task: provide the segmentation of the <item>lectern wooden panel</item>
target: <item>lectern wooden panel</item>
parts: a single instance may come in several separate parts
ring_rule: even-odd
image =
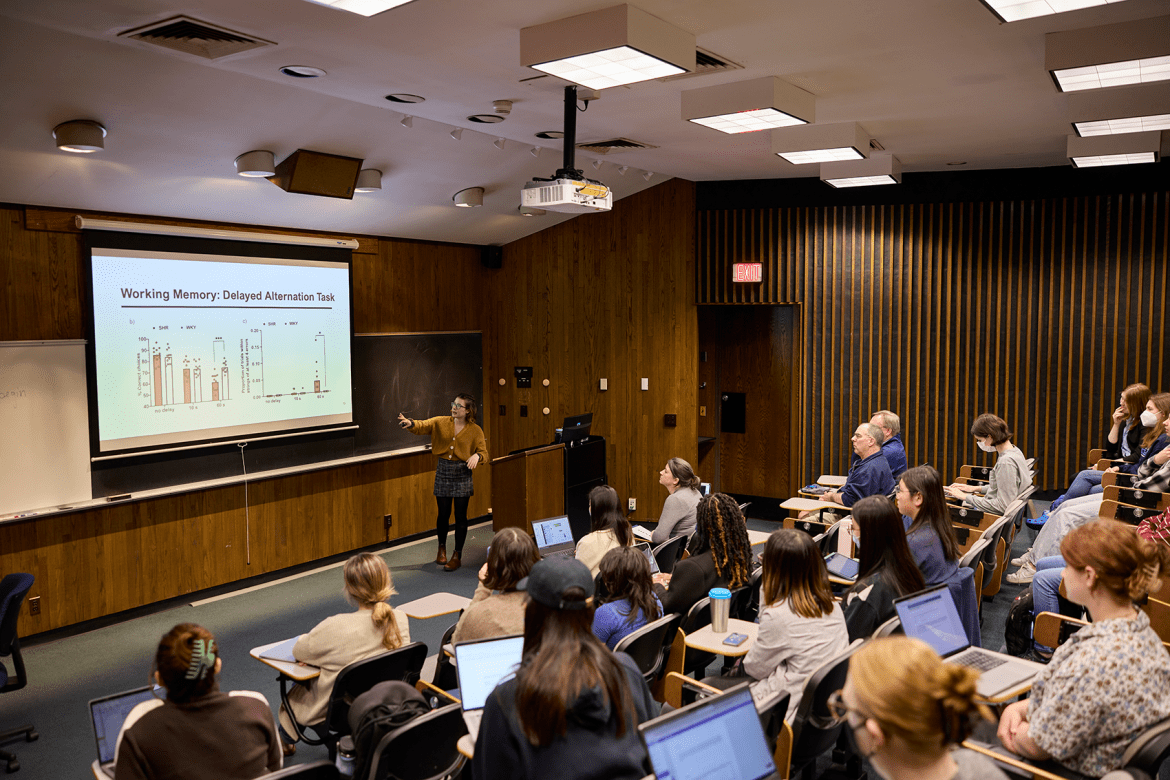
[[[564,514],[564,445],[558,444],[494,459],[492,463],[493,532],[509,527],[518,527],[531,534],[533,521]]]

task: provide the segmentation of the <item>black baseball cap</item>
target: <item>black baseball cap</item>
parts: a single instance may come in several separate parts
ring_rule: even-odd
[[[588,567],[578,560],[571,558],[542,559],[534,564],[528,576],[519,581],[517,589],[528,593],[529,597],[541,604],[552,609],[583,609],[587,607],[585,599],[566,601],[563,596],[567,590],[574,587],[583,589],[586,599],[594,595],[594,579]]]

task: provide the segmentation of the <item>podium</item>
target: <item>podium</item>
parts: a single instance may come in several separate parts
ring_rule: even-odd
[[[493,533],[508,527],[517,527],[532,535],[532,521],[565,514],[564,473],[564,445],[556,444],[494,459],[491,464]]]

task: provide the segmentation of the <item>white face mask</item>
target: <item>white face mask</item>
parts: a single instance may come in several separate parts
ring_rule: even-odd
[[[982,451],[990,453],[995,451],[995,447],[986,443],[982,441],[978,441],[977,444]]]
[[[1157,415],[1147,409],[1143,411],[1140,417],[1140,421],[1144,427],[1153,427],[1157,422]]]

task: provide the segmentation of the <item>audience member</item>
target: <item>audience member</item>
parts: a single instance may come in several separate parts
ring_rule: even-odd
[[[883,496],[872,496],[859,500],[852,510],[852,527],[859,560],[858,580],[844,595],[844,614],[850,641],[870,636],[883,623],[895,616],[893,599],[925,589],[925,581],[909,549],[902,520],[892,502]]]
[[[1054,652],[1051,663],[1036,675],[1028,699],[1007,706],[1001,718],[997,735],[1008,750],[1034,760],[1053,759],[1069,769],[1096,778],[1119,767],[1123,752],[1137,734],[1150,725],[1170,717],[1170,659],[1144,613],[1133,602],[1161,586],[1160,575],[1170,563],[1170,549],[1140,537],[1134,528],[1112,520],[1096,519],[1068,533],[1060,547],[1066,563],[1063,576],[1069,599],[1087,608],[1094,622],[1080,629]]]
[[[655,574],[655,591],[661,599],[664,612],[684,614],[697,602],[708,595],[710,589],[717,587],[733,589],[746,585],[750,577],[752,553],[745,520],[735,500],[722,492],[702,498],[697,508],[697,526],[690,547],[691,556],[678,563],[672,574]]]
[[[489,547],[487,561],[479,571],[477,586],[471,602],[465,609],[452,636],[454,643],[523,633],[525,595],[517,589],[518,582],[529,574],[532,566],[541,558],[533,538],[517,528],[505,528],[495,534]]]
[[[657,526],[652,533],[651,542],[656,545],[664,542],[677,535],[691,536],[695,530],[696,518],[696,507],[702,495],[699,490],[701,483],[688,462],[680,458],[671,458],[660,474],[659,482],[667,488],[669,494],[665,501]]]
[[[844,724],[860,755],[867,757],[884,780],[922,780],[929,777],[950,780],[1005,780],[1006,776],[988,757],[956,746],[970,734],[973,716],[991,720],[992,714],[974,695],[979,672],[959,665],[944,663],[935,651],[921,640],[897,635],[869,642],[851,656],[845,688],[829,699],[830,712]]]
[[[985,485],[954,483],[946,487],[945,491],[947,496],[971,508],[1001,516],[1011,502],[1015,501],[1024,490],[1032,484],[1032,472],[1019,448],[1011,443],[1012,434],[1004,420],[994,414],[981,414],[972,424],[971,433],[980,449],[986,452],[997,452],[996,462],[989,475],[989,483]]]
[[[281,748],[269,704],[263,695],[249,691],[220,692],[217,678],[223,663],[214,637],[209,630],[192,623],[182,623],[163,636],[157,648],[151,682],[166,688],[166,699],[151,699],[131,709],[118,736],[115,764],[115,780],[202,780],[213,777],[225,780],[249,780],[282,767]]]
[[[852,437],[852,445],[859,460],[851,466],[844,485],[838,491],[830,491],[822,495],[819,500],[835,503],[849,508],[861,498],[873,495],[888,495],[894,490],[895,482],[889,463],[882,455],[881,447],[884,441],[884,434],[880,427],[871,423],[863,423],[857,427]]]
[[[600,578],[610,600],[596,609],[593,622],[593,633],[611,650],[626,636],[663,615],[661,601],[653,591],[653,585],[649,561],[640,549],[632,547],[611,549],[600,563]]]
[[[613,654],[595,637],[591,629],[594,611],[588,600],[593,593],[593,579],[582,562],[571,559],[551,559],[539,561],[519,587],[529,595],[525,618],[523,661],[514,678],[498,685],[487,699],[471,766],[476,780],[518,780],[551,777],[567,780],[643,778],[646,755],[635,726],[657,715],[657,708],[637,666],[625,653]]]
[[[632,528],[629,521],[621,510],[616,490],[609,485],[599,485],[591,490],[588,497],[591,522],[591,531],[580,540],[576,548],[576,558],[587,566],[594,577],[598,574],[601,560],[608,551],[615,548],[629,546],[633,540]]]
[[[894,412],[887,410],[881,410],[871,415],[870,424],[878,426],[882,431],[884,439],[881,445],[881,451],[890,466],[893,478],[897,480],[908,467],[908,461],[905,447],[900,435],[900,418]],[[855,451],[851,456],[851,466],[860,459]]]
[[[405,614],[392,608],[387,600],[395,594],[389,569],[381,557],[364,551],[348,559],[343,568],[345,597],[358,610],[326,618],[298,640],[293,648],[293,654],[299,662],[320,668],[319,677],[292,686],[286,695],[296,721],[303,726],[315,725],[324,721],[334,683],[341,670],[349,664],[410,643],[408,619]],[[292,736],[295,732],[290,715],[282,706],[279,713],[285,755],[295,752]]]

